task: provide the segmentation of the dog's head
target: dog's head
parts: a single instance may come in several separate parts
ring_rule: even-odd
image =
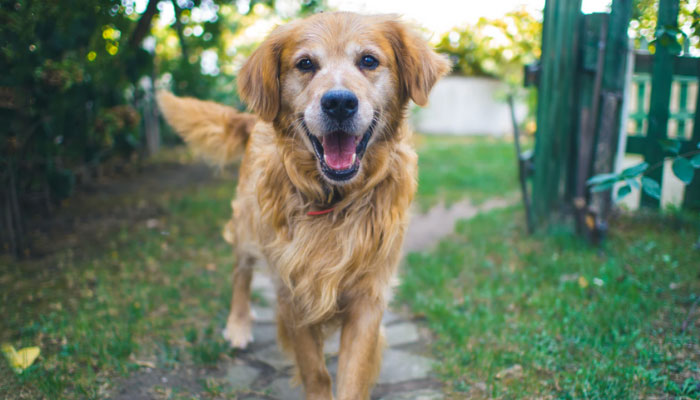
[[[366,16],[350,13],[322,13],[280,27],[274,30],[245,63],[238,76],[240,96],[262,119],[274,123],[278,130],[300,141],[317,160],[317,166],[323,177],[332,184],[341,184],[352,180],[361,168],[363,157],[377,140],[389,140],[402,119],[406,104],[410,98],[418,105],[426,105],[431,86],[450,69],[448,61],[434,52],[422,37],[392,16]]]

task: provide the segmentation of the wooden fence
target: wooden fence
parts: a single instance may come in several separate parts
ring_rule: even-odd
[[[663,152],[650,151],[652,147],[660,148],[659,141],[666,139],[677,140],[681,145],[681,154],[695,150],[700,138],[700,98],[698,94],[698,84],[700,77],[700,59],[686,56],[672,56],[666,61],[670,63],[670,73],[667,65],[654,76],[654,58],[651,54],[637,53],[634,60],[634,74],[629,94],[633,101],[634,110],[629,114],[626,153],[643,155],[646,162],[652,166],[663,161]],[[686,187],[683,203],[684,207],[696,209],[700,208],[700,179],[696,178],[691,184]],[[659,199],[643,195],[641,205],[649,207],[659,207]],[[667,102],[665,107],[658,107],[667,113],[654,116],[652,109],[653,100]],[[663,174],[660,168],[654,177],[663,186]],[[650,131],[651,119],[657,119],[654,131]],[[653,90],[655,84],[662,87],[664,92],[660,93]],[[652,94],[656,94],[656,100]]]
[[[629,124],[623,120],[627,70],[629,50],[628,30],[634,0],[613,0],[611,13],[581,14],[581,0],[546,0],[544,14],[542,56],[535,81],[538,87],[537,133],[534,154],[534,174],[532,182],[532,216],[537,226],[545,226],[559,215],[574,215],[578,230],[592,237],[604,230],[612,202],[611,190],[592,194],[586,182],[592,176],[613,171],[618,151],[620,126]],[[641,154],[651,166],[663,161],[664,151],[660,143],[669,137],[668,125],[671,120],[675,131],[686,133],[677,137],[682,144],[681,152],[689,151],[700,143],[700,102],[695,83],[700,75],[700,61],[695,58],[673,55],[671,48],[658,44],[654,55],[644,54],[635,55],[634,63],[636,99],[639,107],[628,116],[636,130],[627,138],[626,153]],[[677,26],[679,0],[659,0],[658,26],[667,29]],[[687,187],[684,206],[700,208],[700,177],[696,176],[695,180]],[[643,194],[642,206],[659,207],[659,200]],[[678,88],[679,95],[672,114],[670,105],[673,81]],[[647,175],[662,184],[662,168],[656,168]]]

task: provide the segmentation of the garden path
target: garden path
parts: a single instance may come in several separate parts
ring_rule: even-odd
[[[382,367],[377,384],[372,393],[372,399],[393,400],[428,400],[443,399],[442,385],[432,372],[432,367],[437,361],[431,357],[428,347],[431,340],[428,332],[411,314],[394,307],[386,312],[383,321],[387,345],[384,351]],[[279,351],[275,342],[276,330],[273,307],[254,306],[256,318],[254,328],[255,342],[246,350],[238,354],[235,361],[227,368],[226,379],[232,386],[241,388],[240,394],[249,393],[240,398],[287,400],[303,398],[301,387],[290,387],[292,363]],[[481,212],[506,206],[514,202],[506,199],[493,199],[476,206],[465,200],[447,207],[443,204],[437,205],[424,214],[414,215],[405,240],[404,253],[429,250],[441,239],[454,231],[454,225],[458,220],[471,218]],[[274,304],[274,290],[272,282],[264,273],[256,273],[252,288],[261,295],[265,304]],[[337,356],[339,337],[337,332],[326,341],[325,351],[330,373],[334,376],[337,368]]]

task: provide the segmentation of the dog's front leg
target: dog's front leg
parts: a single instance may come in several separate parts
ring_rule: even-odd
[[[280,344],[286,349],[293,350],[298,371],[305,390],[307,400],[333,400],[331,378],[326,368],[323,350],[323,334],[320,326],[314,325],[299,325],[292,306],[284,295],[278,295],[278,336]]]
[[[383,303],[379,300],[358,299],[353,301],[349,306],[343,319],[339,357],[338,382],[338,400],[363,400],[369,398],[369,393],[379,373],[381,363],[383,340],[380,330],[381,320],[384,308]]]
[[[233,275],[233,291],[231,303],[231,307],[226,326],[223,333],[224,338],[235,348],[245,348],[249,343],[253,341],[252,330],[252,319],[250,305],[251,288],[251,283],[255,258],[241,252],[239,256],[239,260]]]

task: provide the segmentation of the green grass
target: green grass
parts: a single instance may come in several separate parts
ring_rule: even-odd
[[[442,360],[439,371],[459,399],[467,394],[479,398],[550,398],[575,399],[700,398],[700,309],[689,317],[689,310],[700,294],[700,252],[692,247],[700,235],[697,215],[685,220],[681,217],[621,217],[611,225],[612,236],[599,251],[565,231],[531,237],[524,235],[523,216],[521,208],[510,208],[484,214],[460,224],[454,237],[441,243],[434,252],[409,255],[398,297],[425,317],[429,326],[436,334],[435,350]],[[522,366],[522,377],[498,377],[498,373],[516,365]],[[684,323],[689,325],[685,332],[681,332]]]
[[[513,142],[485,137],[430,136],[418,135],[416,140],[419,157],[419,183],[416,201],[423,210],[442,201],[449,204],[460,200],[468,196],[471,201],[478,203],[493,197],[510,197],[517,189],[517,164]]]
[[[0,398],[103,398],[115,378],[135,371],[145,364],[166,369],[179,365],[211,365],[233,353],[221,337],[220,331],[224,325],[231,292],[230,277],[234,261],[230,246],[221,239],[222,224],[230,213],[229,203],[234,184],[218,184],[180,189],[177,195],[156,199],[166,211],[158,229],[149,229],[144,221],[113,234],[108,243],[98,243],[95,249],[79,255],[66,251],[41,261],[10,262],[0,277],[4,289],[1,295],[0,312],[3,317],[0,339],[18,348],[33,345],[41,346],[41,356],[35,364],[17,377],[4,361],[0,361]]]

